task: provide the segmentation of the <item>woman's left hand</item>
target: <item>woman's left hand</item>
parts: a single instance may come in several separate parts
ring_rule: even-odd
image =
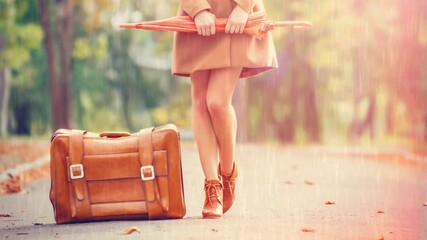
[[[239,33],[240,34],[244,32],[245,26],[248,19],[249,14],[239,5],[237,4],[230,15],[227,23],[225,28],[225,32],[231,34],[235,33]]]

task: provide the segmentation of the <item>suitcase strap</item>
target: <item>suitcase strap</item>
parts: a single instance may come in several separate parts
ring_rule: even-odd
[[[158,185],[156,180],[155,182],[155,176],[153,164],[153,157],[152,136],[152,132],[155,128],[147,128],[141,130],[138,134],[138,142],[139,160],[141,164],[141,176],[143,183],[149,219],[158,219],[163,216],[163,212],[162,207],[160,203],[160,195]]]
[[[91,213],[90,202],[88,196],[88,191],[82,163],[83,157],[83,136],[86,131],[76,130],[72,130],[69,140],[69,157],[70,165],[69,167],[71,182],[73,189],[74,199],[74,204],[70,204],[76,208],[73,211],[73,217],[77,217],[77,219],[90,219],[92,215]]]

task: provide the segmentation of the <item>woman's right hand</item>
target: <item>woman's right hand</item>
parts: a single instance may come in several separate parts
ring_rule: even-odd
[[[215,15],[211,13],[207,10],[203,10],[195,15],[194,20],[197,30],[198,34],[200,35],[207,36],[214,35],[215,33]]]

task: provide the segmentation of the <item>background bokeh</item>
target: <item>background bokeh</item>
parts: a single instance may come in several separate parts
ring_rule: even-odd
[[[288,29],[278,29],[272,32],[281,68],[256,77],[239,81],[234,100],[239,122],[239,141],[284,143],[361,144],[424,146],[427,141],[427,13],[427,2],[423,0],[374,0],[325,0],[321,1],[281,0],[264,0],[270,20],[305,20],[313,22],[313,28],[308,31],[295,31]],[[54,0],[25,1],[11,0],[0,0],[0,136],[6,138],[21,135],[35,137],[48,135],[58,128],[76,128],[97,131],[115,130],[134,131],[148,126],[173,123],[182,129],[191,129],[191,113],[190,84],[189,79],[170,76],[173,33],[118,29],[120,23],[154,20],[175,16],[179,1],[153,0]]]

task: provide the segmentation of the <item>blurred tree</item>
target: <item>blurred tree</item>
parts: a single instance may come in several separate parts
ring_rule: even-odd
[[[13,95],[11,89],[14,84],[19,84],[23,82],[30,86],[31,80],[26,77],[26,70],[31,69],[26,65],[32,62],[31,51],[39,46],[42,37],[42,33],[40,27],[32,21],[28,14],[32,4],[24,1],[2,0],[0,2],[0,101],[0,137],[6,136],[8,132],[8,122],[10,122],[9,111],[10,104],[9,99]],[[22,104],[18,114],[19,118],[17,121],[19,126],[24,121],[30,120],[21,118],[21,114],[29,114],[28,108],[29,104]],[[29,133],[29,127],[23,127],[21,133]],[[19,106],[14,101],[12,106]],[[15,113],[17,109],[12,108]],[[27,109],[23,106],[27,105]]]
[[[419,127],[423,122],[423,107],[425,106],[426,100],[422,98],[421,92],[422,88],[421,67],[421,48],[419,36],[421,28],[420,24],[422,15],[425,15],[426,5],[425,1],[413,0],[409,0],[404,2],[397,1],[399,11],[397,21],[397,26],[399,30],[399,37],[397,40],[397,50],[398,57],[396,63],[396,74],[393,80],[393,88],[394,94],[403,101],[404,101],[407,107],[407,120],[411,123],[407,132],[411,138],[416,139],[422,137],[419,133]]]
[[[281,142],[289,142],[302,141],[317,142],[321,140],[321,124],[318,107],[317,98],[317,76],[310,57],[311,46],[315,40],[309,31],[305,32],[288,31],[276,39],[277,47],[277,54],[280,68],[274,73],[270,73],[257,78],[264,79],[256,85],[255,89],[264,89],[263,93],[264,97],[260,114],[261,114],[260,129],[269,129],[263,133],[266,134],[267,139],[272,136]],[[286,8],[269,8],[270,17],[278,15],[278,18],[285,18],[290,20],[303,18],[305,15],[300,1],[288,1]],[[279,6],[282,1],[274,1],[270,4]],[[255,92],[249,95],[259,94]]]
[[[421,14],[420,28],[419,35],[419,40],[421,47],[421,53],[422,57],[420,61],[423,63],[427,62],[427,14]],[[427,99],[427,69],[425,68],[421,68],[422,73],[421,88],[422,94],[421,99]],[[427,104],[423,104],[423,106],[421,110],[423,117],[424,141],[427,145]],[[423,12],[427,12],[427,2],[423,2],[425,3],[419,8],[424,10],[423,11]]]
[[[351,141],[358,139],[362,136],[365,131],[369,131],[369,135],[372,140],[375,136],[375,133],[376,101],[375,93],[379,81],[378,72],[378,68],[373,67],[378,61],[379,54],[377,53],[379,44],[372,38],[379,34],[385,35],[378,26],[376,22],[371,20],[373,16],[369,16],[370,13],[368,7],[369,7],[364,0],[354,0],[352,9],[361,19],[359,23],[353,26],[354,27],[353,31],[361,33],[360,40],[354,43],[351,50],[352,56],[352,61],[354,73],[353,76],[354,83],[353,88],[353,118],[348,131],[348,136]],[[367,52],[371,52],[368,56]],[[374,32],[369,32],[370,29]],[[365,28],[369,27],[369,30]]]
[[[62,107],[63,121],[64,126],[59,126],[57,127],[72,128],[72,101],[71,99],[72,95],[71,91],[72,71],[72,63],[71,65],[74,39],[73,34],[74,25],[73,24],[74,0],[56,0],[57,8],[57,26],[58,42],[60,49],[60,59],[61,71],[60,75],[62,79]]]
[[[44,43],[46,51],[46,59],[48,63],[49,83],[50,89],[51,103],[51,107],[52,125],[53,129],[65,128],[69,127],[68,126],[64,117],[62,107],[63,106],[62,89],[61,83],[58,78],[56,63],[55,45],[51,29],[50,17],[49,8],[49,0],[39,0],[40,21],[42,26],[44,30]]]
[[[328,0],[322,1],[270,0],[265,2],[271,20],[308,20],[314,23],[313,29],[303,32],[276,29],[272,32],[276,45],[280,68],[251,80],[239,82],[234,101],[239,119],[239,139],[297,142],[363,140],[365,136],[384,140],[384,135],[418,139],[424,128],[427,135],[427,108],[423,101],[427,98],[427,70],[421,67],[427,60],[427,14],[427,2],[420,0],[404,2],[382,0],[374,1],[358,0],[346,1]],[[170,77],[170,55],[173,35],[169,33],[118,29],[118,23],[160,19],[175,15],[177,1],[131,0],[116,1],[100,0],[50,0],[28,1],[0,0],[0,133],[3,137],[8,123],[10,133],[41,134],[51,130],[48,123],[51,117],[54,128],[67,126],[72,122],[75,127],[94,130],[136,130],[145,126],[173,122],[184,127],[189,127],[189,79]],[[44,28],[45,48],[40,48]],[[64,113],[65,108],[73,113]]]
[[[120,130],[136,131],[144,126],[156,124],[151,115],[151,110],[155,109],[167,99],[164,92],[168,89],[161,89],[163,85],[171,79],[168,69],[156,69],[158,60],[153,54],[164,55],[169,52],[172,34],[166,35],[160,33],[125,30],[118,29],[118,23],[131,21],[140,21],[147,18],[152,18],[156,12],[150,11],[145,6],[152,1],[142,3],[138,1],[123,1],[118,4],[113,4],[109,1],[98,0],[96,1],[79,1],[75,10],[75,15],[81,24],[76,24],[74,50],[73,56],[74,62],[74,73],[80,77],[74,79],[74,90],[77,120],[79,125],[92,129],[106,128]],[[156,119],[163,119],[157,117],[161,111],[156,111]],[[105,119],[100,126],[98,119]]]
[[[159,79],[157,79],[160,75],[153,75],[151,78],[149,77],[150,69],[142,69],[133,61],[128,53],[128,47],[131,46],[132,36],[131,32],[127,31],[115,36],[110,36],[109,41],[115,48],[110,48],[109,55],[109,70],[112,74],[108,78],[113,87],[118,90],[122,104],[121,109],[127,128],[132,131],[138,130],[142,126],[139,124],[135,124],[132,117],[133,113],[142,111],[148,113],[148,109],[156,107],[159,101],[164,94],[160,91]],[[147,124],[152,124],[151,118]]]
[[[5,66],[0,69],[0,137],[4,137],[7,136],[8,131],[7,130],[8,114],[9,110],[8,111],[10,93],[11,83],[11,76],[10,69]],[[3,30],[0,34],[0,52],[3,52],[4,48],[4,41]]]
[[[45,48],[47,53],[46,56],[48,64],[50,84],[52,112],[52,123],[54,129],[63,128],[70,128],[72,119],[71,112],[71,90],[72,68],[71,63],[73,40],[73,16],[74,0],[62,0],[56,1],[57,6],[55,6],[57,23],[56,27],[57,38],[53,37],[52,32],[51,15],[55,16],[50,9],[50,4],[49,0],[39,0],[40,21],[45,34]],[[56,55],[60,58],[61,71],[57,74],[57,69]],[[60,48],[59,54],[55,54],[56,44],[58,44]]]

